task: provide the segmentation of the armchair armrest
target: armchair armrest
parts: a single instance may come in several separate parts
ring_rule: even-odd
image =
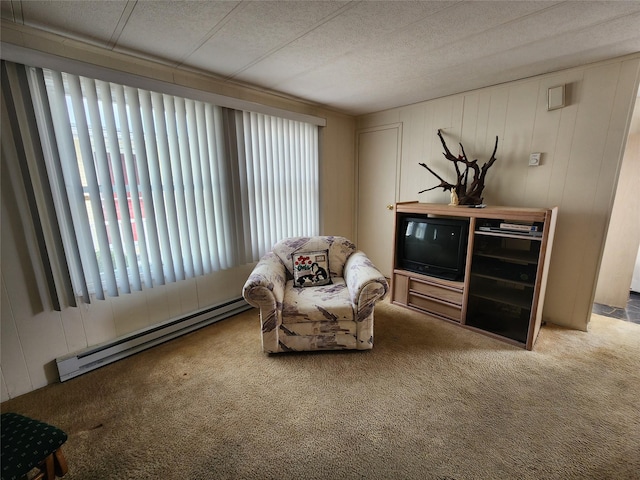
[[[260,310],[261,329],[262,333],[261,339],[264,352],[278,352],[278,326],[281,322],[284,293],[286,282],[286,273],[285,266],[273,252],[269,252],[259,261],[244,285],[242,294],[247,302]]]
[[[345,264],[344,275],[345,279],[350,295],[352,301],[357,308],[357,320],[361,321],[370,315],[376,302],[384,298],[389,290],[389,286],[387,280],[362,251],[358,251],[350,256]]]
[[[277,256],[272,251],[263,256],[260,260],[245,283],[242,294],[246,301],[253,306],[257,308],[282,308],[282,304],[286,282],[286,271],[285,267]]]

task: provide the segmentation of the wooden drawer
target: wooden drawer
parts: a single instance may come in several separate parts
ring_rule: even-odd
[[[462,311],[461,306],[444,303],[415,293],[410,293],[408,303],[409,305],[425,311],[449,318],[456,321],[461,321]]]
[[[393,277],[392,286],[392,301],[405,305],[407,304],[407,298],[409,290],[408,286],[409,284],[409,278],[408,276],[395,273]]]
[[[463,294],[461,290],[446,286],[423,282],[413,278],[409,279],[409,289],[410,293],[416,293],[461,306],[463,301]]]

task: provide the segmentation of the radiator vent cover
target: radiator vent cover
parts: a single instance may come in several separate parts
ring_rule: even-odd
[[[252,307],[243,299],[239,298],[234,300],[205,309],[140,330],[78,352],[60,357],[56,359],[57,366],[61,382],[65,381],[90,371],[134,354],[203,327],[247,310]]]

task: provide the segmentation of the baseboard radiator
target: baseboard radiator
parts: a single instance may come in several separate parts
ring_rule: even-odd
[[[242,297],[234,300],[195,312],[191,314],[131,333],[113,340],[56,359],[57,366],[61,382],[65,381],[90,371],[134,354],[213,323],[250,309],[250,306]]]

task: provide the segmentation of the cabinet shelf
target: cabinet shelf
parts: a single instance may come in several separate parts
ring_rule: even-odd
[[[474,297],[483,298],[498,303],[517,307],[530,310],[531,308],[533,293],[533,289],[529,288],[523,290],[507,287],[501,287],[489,284],[482,284],[470,289],[469,295]]]
[[[479,236],[489,236],[505,238],[520,239],[538,241],[542,241],[542,235],[536,235],[523,233],[511,232],[504,232],[490,231],[476,230],[475,234]]]
[[[468,326],[497,335],[512,340],[525,345],[527,339],[529,324],[529,317],[522,318],[516,315],[504,315],[495,316],[492,312],[484,310],[478,310],[471,314],[467,322]]]
[[[474,256],[490,258],[515,262],[530,264],[538,264],[538,253],[526,250],[504,249],[493,249],[486,251],[475,251]]]
[[[471,275],[478,278],[484,278],[490,280],[504,282],[519,286],[530,287],[532,288],[536,285],[532,282],[517,280],[510,279],[483,273],[478,273],[472,272]]]

